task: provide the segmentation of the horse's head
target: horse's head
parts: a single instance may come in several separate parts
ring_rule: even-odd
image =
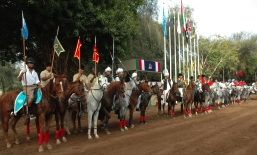
[[[71,83],[70,83],[66,91],[70,94],[75,93],[79,98],[85,96],[85,91],[84,87],[83,82],[82,82],[79,80],[76,81]]]
[[[172,91],[176,92],[174,93],[179,93],[178,84],[177,83],[173,83],[173,85],[171,89],[172,89]]]
[[[203,93],[205,91],[210,91],[210,87],[207,83],[202,85],[202,89]]]
[[[139,86],[140,89],[146,92],[153,92],[153,91],[149,85],[148,86],[148,82],[144,81],[145,82],[141,82]]]
[[[161,95],[160,90],[160,88],[158,84],[157,85],[157,81],[156,84],[152,86],[151,87],[152,90],[154,94],[157,94],[155,95],[160,96]]]
[[[100,74],[98,74],[98,85],[101,87],[99,88],[103,90],[107,88],[108,82],[107,78],[104,76]]]
[[[56,94],[59,94],[64,92],[64,87],[66,84],[66,77],[65,79],[64,75],[59,76],[61,75],[54,75],[53,83],[53,87],[52,88],[51,87],[52,91],[56,92]]]

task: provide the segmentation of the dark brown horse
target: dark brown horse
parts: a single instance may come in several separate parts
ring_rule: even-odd
[[[179,92],[178,85],[177,83],[173,83],[172,87],[171,88],[168,93],[166,101],[167,101],[168,105],[168,116],[175,118],[175,113],[174,111],[177,99],[177,95]]]
[[[134,127],[133,122],[133,114],[135,106],[138,104],[138,101],[140,94],[142,99],[150,101],[148,100],[150,99],[146,99],[150,96],[147,97],[146,94],[152,93],[153,91],[150,86],[149,86],[147,81],[145,81],[138,84],[138,90],[132,92],[132,93],[130,97],[129,109],[130,113],[129,123],[129,127],[133,128]],[[146,106],[144,102],[143,104],[142,101],[140,104],[141,114],[143,114],[145,111]],[[140,122],[146,121],[145,120],[145,114],[140,116]],[[141,93],[145,92],[145,95]],[[147,101],[147,105],[148,107],[148,103]],[[142,112],[143,110],[144,112]]]
[[[100,119],[102,123],[106,125],[103,126],[105,126],[106,134],[110,134],[109,130],[108,129],[108,122],[111,117],[110,113],[112,110],[113,101],[115,93],[117,96],[115,97],[125,97],[124,93],[126,88],[124,80],[121,81],[112,82],[108,85],[107,90],[108,91],[105,91],[101,100],[101,108],[99,112],[98,119],[99,121]],[[123,125],[126,126],[126,122],[124,120]]]
[[[186,112],[190,118],[191,117],[192,117],[191,111],[189,107],[190,106],[191,106],[193,100],[194,94],[194,88],[196,85],[193,79],[194,78],[191,78],[188,86],[186,87],[184,95],[184,118],[186,118]]]
[[[198,104],[200,104],[200,110],[199,112],[202,113],[203,111],[203,102],[205,102],[204,106],[205,110],[204,108],[205,113],[208,113],[208,109],[210,97],[210,87],[207,82],[206,84],[202,84],[201,88],[197,89],[196,87],[195,89],[194,98],[195,112],[197,116],[198,113]]]

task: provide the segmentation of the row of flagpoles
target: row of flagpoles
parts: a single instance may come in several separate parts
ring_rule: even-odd
[[[23,46],[24,62],[24,68],[26,68],[26,59],[25,44],[25,40],[29,39],[28,38],[28,29],[26,24],[25,19],[22,11],[22,25],[21,34],[23,42]],[[54,50],[52,58],[51,67],[51,71],[52,73],[52,68],[54,60],[55,52],[59,58],[60,53],[65,52],[65,51],[60,42],[58,38],[59,27],[58,25],[57,31],[56,38],[55,36],[53,47]],[[74,58],[77,58],[79,62],[78,64],[79,70],[81,67],[81,63],[80,49],[82,45],[79,36],[78,40],[74,55]],[[96,36],[95,39],[95,44],[94,44],[92,60],[95,64],[95,72],[96,70],[96,63],[100,62],[99,61],[99,54],[96,45]],[[27,81],[26,79],[24,80]],[[26,76],[24,77],[26,78]]]
[[[169,41],[169,49],[170,63],[169,69],[171,79],[172,77],[172,69],[174,69],[175,76],[174,74],[174,78],[176,83],[177,81],[177,77],[178,73],[182,73],[185,79],[189,80],[190,76],[196,77],[201,74],[202,67],[199,61],[199,48],[198,43],[199,37],[196,33],[196,27],[194,21],[193,23],[185,17],[183,4],[181,0],[181,5],[178,13],[177,14],[177,23],[176,20],[176,14],[174,10],[172,15],[169,9],[168,12],[168,22],[165,13],[164,6],[163,9],[163,25],[162,23],[164,34],[164,72],[168,71],[167,67],[166,56],[166,43],[167,31],[167,27],[168,25],[169,37],[168,35]],[[175,63],[174,67],[172,66],[171,49],[171,24],[172,26],[171,17],[173,15],[174,38],[174,59]],[[177,65],[177,54],[178,56],[178,68]],[[176,29],[178,34],[176,38],[176,36]],[[192,38],[193,40],[193,48],[192,45]],[[178,45],[177,45],[176,41],[178,40]],[[180,43],[181,39],[182,41],[182,45]],[[181,51],[181,46],[182,46],[182,50]],[[178,51],[177,52],[177,48],[178,46]]]

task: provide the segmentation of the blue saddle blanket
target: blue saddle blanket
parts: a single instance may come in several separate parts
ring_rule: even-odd
[[[26,105],[26,96],[24,92],[20,92],[16,98],[14,105],[14,114],[16,115],[19,110],[25,105]],[[37,104],[41,101],[42,97],[42,95],[40,89],[36,89],[35,96],[35,104]]]

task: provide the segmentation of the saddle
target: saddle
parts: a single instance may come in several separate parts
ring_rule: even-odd
[[[26,98],[27,98],[25,93],[23,91],[19,93],[15,100],[14,107],[14,114],[16,115],[19,110],[24,106],[26,105]],[[33,103],[37,104],[41,101],[42,97],[42,94],[40,89],[38,88],[36,88],[33,94],[34,96],[34,101]]]

